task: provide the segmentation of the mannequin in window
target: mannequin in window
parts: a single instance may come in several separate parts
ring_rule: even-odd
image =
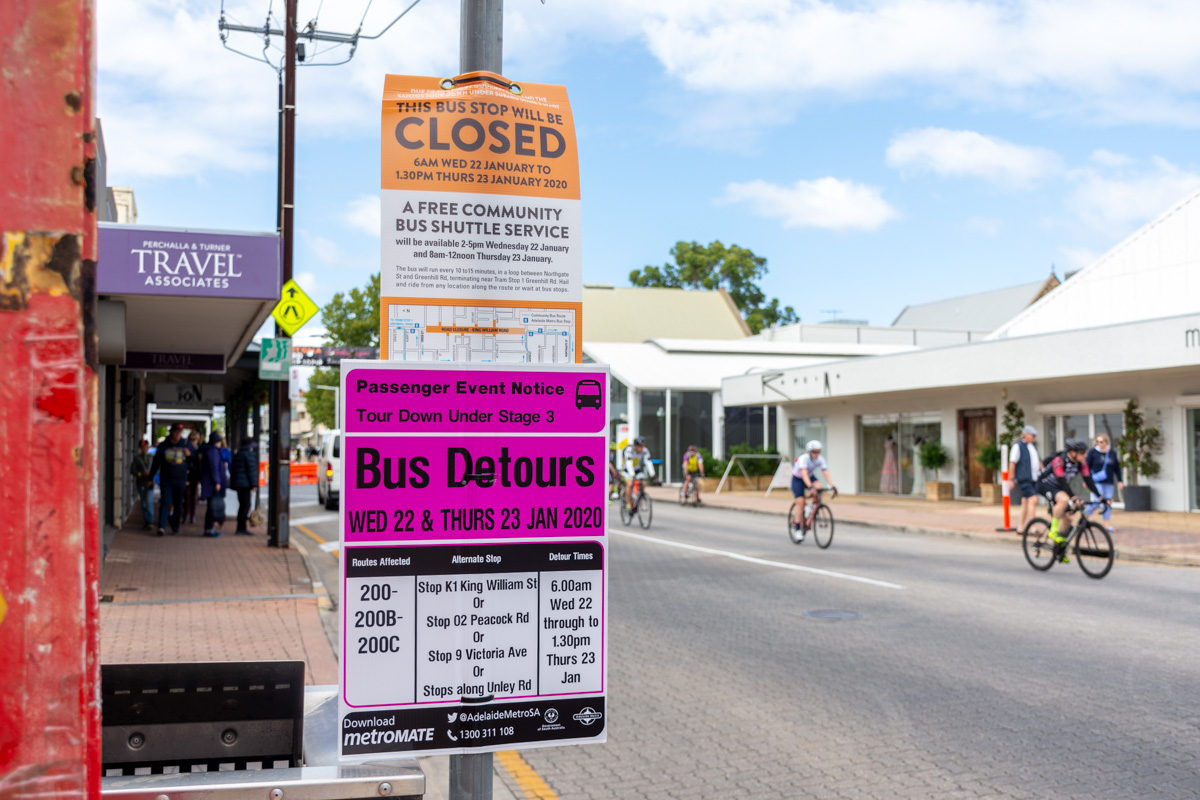
[[[893,436],[889,434],[884,443],[885,456],[880,475],[880,492],[889,493],[895,494],[899,492],[899,480],[896,443]]]

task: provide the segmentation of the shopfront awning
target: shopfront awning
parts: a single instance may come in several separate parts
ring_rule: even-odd
[[[124,305],[124,369],[144,371],[151,386],[158,382],[202,379],[207,383],[222,383],[231,391],[248,377],[249,371],[236,366],[279,298],[279,240],[276,234],[151,227],[101,223],[99,227],[99,259],[97,267],[97,291],[101,298]]]

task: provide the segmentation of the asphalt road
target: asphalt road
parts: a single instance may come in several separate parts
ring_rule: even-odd
[[[610,585],[609,742],[604,745],[525,750],[523,754],[561,798],[605,797],[940,798],[977,797],[1076,798],[1197,797],[1200,793],[1200,578],[1194,570],[1118,562],[1105,580],[1090,580],[1072,563],[1039,574],[1027,566],[1019,547],[842,526],[829,550],[789,543],[780,518],[714,509],[684,509],[659,503],[651,530],[613,528]],[[291,515],[320,538],[337,541],[336,519],[316,520],[327,511],[297,505]],[[312,556],[327,589],[336,592],[336,559],[293,530]],[[833,622],[811,619],[805,612],[829,609],[856,612],[863,617]]]

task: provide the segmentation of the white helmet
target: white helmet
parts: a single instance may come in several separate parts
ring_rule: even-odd
[[[806,446],[806,450],[810,452],[813,451],[818,451],[822,450],[822,443],[818,440],[810,440]]]

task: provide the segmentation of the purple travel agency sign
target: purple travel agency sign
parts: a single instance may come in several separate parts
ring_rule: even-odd
[[[276,234],[240,233],[178,229],[151,229],[138,226],[103,224],[99,228],[99,259],[97,269],[97,291],[102,294],[133,295],[194,296],[271,300],[279,297],[279,240]]]

